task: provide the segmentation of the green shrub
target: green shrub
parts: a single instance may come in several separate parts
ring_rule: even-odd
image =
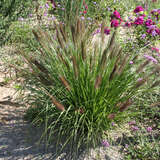
[[[53,38],[54,33],[51,31],[46,32],[41,29],[33,30],[34,35],[39,44],[34,47],[34,43],[32,43],[34,52],[30,53],[25,53],[22,49],[20,52],[21,56],[24,58],[28,65],[25,69],[21,68],[21,74],[24,77],[23,88],[30,90],[29,95],[24,98],[33,108],[28,113],[27,117],[36,124],[44,123],[47,125],[43,136],[47,134],[48,143],[53,139],[57,140],[57,152],[59,153],[67,144],[71,144],[71,154],[78,155],[76,154],[82,146],[92,146],[94,147],[101,142],[103,132],[110,129],[110,125],[113,121],[119,124],[128,116],[127,108],[132,104],[135,97],[142,91],[149,89],[151,86],[148,82],[154,74],[159,72],[156,64],[150,74],[147,74],[143,72],[145,66],[149,64],[149,59],[140,65],[135,65],[137,57],[135,57],[130,53],[124,53],[123,51],[116,41],[116,31],[114,32],[104,50],[96,46],[91,45],[91,40],[94,29],[93,25],[86,25],[85,21],[81,20],[77,17],[74,22],[69,25],[67,25],[60,23],[55,25],[56,29],[56,39]],[[58,146],[63,143],[61,150],[58,149]],[[105,34],[102,32],[102,44]],[[58,137],[53,137],[56,133]],[[103,32],[104,24],[102,26],[102,30]]]

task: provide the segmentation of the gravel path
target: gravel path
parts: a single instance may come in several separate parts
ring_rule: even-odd
[[[15,90],[9,87],[6,87],[1,85],[0,88],[0,160],[35,160],[35,159],[39,160],[43,159],[44,160],[48,160],[51,155],[51,150],[47,152],[46,153],[44,144],[40,145],[37,144],[42,132],[41,131],[40,129],[34,127],[30,124],[24,121],[23,118],[24,113],[26,109],[21,105],[15,102],[14,97],[15,99]],[[1,77],[0,82],[2,82],[2,78]]]

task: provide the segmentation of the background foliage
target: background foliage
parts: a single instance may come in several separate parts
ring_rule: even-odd
[[[32,9],[33,5],[33,1],[31,0],[26,0],[28,1],[23,0],[19,1],[20,0],[1,0],[0,3],[0,45],[4,44],[7,40],[8,38],[9,40],[10,35],[7,35],[7,32],[9,28],[13,21],[19,20],[18,19],[19,17],[23,17],[26,18],[28,14]]]

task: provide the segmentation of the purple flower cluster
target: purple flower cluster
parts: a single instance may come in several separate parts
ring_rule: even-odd
[[[47,2],[45,5],[45,6],[48,10],[49,8],[49,6]]]
[[[109,147],[110,146],[108,141],[107,140],[103,140],[102,143],[103,146],[105,147]]]
[[[136,126],[131,126],[132,131],[138,131],[140,129]]]
[[[110,29],[107,28],[109,27],[105,27],[104,29],[104,33],[105,35],[109,35],[110,33]],[[101,33],[101,29],[99,28],[92,34],[94,35],[100,33]]]
[[[153,34],[151,35],[154,36],[160,35],[160,29],[155,25],[149,25],[151,26],[147,26],[147,31],[145,31],[149,34]]]
[[[130,125],[135,125],[136,123],[136,121],[131,121],[127,123]]]
[[[139,82],[143,80],[143,78],[138,78],[137,82],[138,81]]]
[[[145,39],[146,35],[145,33],[144,34],[143,33],[141,37],[143,38],[141,39]]]
[[[131,121],[129,122],[128,123],[132,131],[136,131],[140,129],[136,126],[136,121]]]
[[[151,12],[152,15],[155,16],[157,21],[160,19],[160,9],[153,9]]]
[[[144,53],[144,57],[149,60],[156,64],[159,62],[153,57],[145,54]]]
[[[131,61],[128,63],[132,64],[135,62]]]
[[[156,24],[159,19],[160,13],[160,9],[156,9],[152,10],[149,16],[148,15],[148,19],[145,14],[142,14],[144,13],[140,11],[144,11],[143,7],[141,6],[137,6],[135,10],[134,9],[134,14],[135,12],[137,16],[134,21],[135,22],[130,23],[133,25],[139,26],[138,25],[144,26],[145,30],[145,32],[153,36],[157,36],[160,35],[160,28]],[[128,23],[127,22],[125,26],[127,26]],[[145,37],[143,36],[142,38],[144,39]],[[155,20],[156,17],[156,22]]]
[[[152,127],[148,127],[146,128],[147,132],[152,132]]]
[[[156,24],[151,20],[153,19],[147,19],[145,22],[146,27],[147,26],[150,26]]]
[[[142,25],[144,22],[144,17],[142,16],[140,16],[136,18],[134,22],[135,25]]]

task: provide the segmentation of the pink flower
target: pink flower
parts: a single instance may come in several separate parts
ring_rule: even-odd
[[[104,34],[109,35],[110,33],[110,28],[109,30],[106,26],[104,29]],[[96,30],[93,34],[93,35],[97,34],[101,32],[101,29],[100,28]]]
[[[146,35],[147,34],[142,34],[141,38],[142,36],[142,39],[145,39]]]
[[[47,4],[46,2],[45,6],[48,10],[49,7],[48,2]]]
[[[25,20],[21,17],[17,19],[20,21],[22,21]]]
[[[103,139],[102,144],[104,147],[109,147],[110,146],[108,142],[109,141],[104,140]]]
[[[55,8],[56,8],[55,4],[52,4],[52,7]]]
[[[82,15],[81,20],[85,20],[85,17],[83,16]]]
[[[133,61],[128,62],[131,64],[133,64]]]
[[[111,20],[111,27],[113,27],[117,28],[119,25],[119,21],[115,19]]]
[[[136,126],[131,126],[132,131],[136,131],[140,129]]]
[[[106,26],[104,29],[104,34],[109,35],[110,33],[110,28],[109,30]]]
[[[121,23],[122,22],[124,21],[122,20],[124,19],[120,18],[120,25]]]
[[[151,50],[156,52],[159,53],[159,49],[154,47],[152,47]]]
[[[101,32],[101,31],[102,30],[98,29],[92,34],[95,35]]]
[[[147,17],[145,16],[147,15],[143,14],[140,16]]]
[[[128,148],[130,146],[127,144],[125,144],[125,148]]]
[[[134,11],[134,13],[138,13],[145,10],[143,8],[142,6],[137,6]]]
[[[142,16],[140,16],[137,18],[136,19],[134,22],[134,24],[138,25],[142,25],[144,21],[144,17]]]
[[[127,123],[130,125],[135,125],[136,123],[135,119],[134,121],[131,121]]]
[[[85,10],[82,12],[85,14],[88,12]]]
[[[85,7],[86,11],[88,8],[88,6],[86,4]]]
[[[121,18],[120,14],[116,9],[113,13],[113,14],[115,17],[116,18],[120,19]]]
[[[154,24],[155,23],[151,20],[153,19],[147,19],[145,23],[146,26],[150,26]]]
[[[159,28],[155,28],[155,32],[159,35],[160,35],[160,29]]]
[[[146,128],[147,132],[151,132],[152,131],[152,127],[148,127]]]
[[[143,80],[143,78],[138,78],[137,82],[138,81],[139,82]]]
[[[45,11],[44,16],[47,16],[47,13]]]
[[[125,26],[127,27],[131,27],[132,24],[129,22],[125,22]]]

